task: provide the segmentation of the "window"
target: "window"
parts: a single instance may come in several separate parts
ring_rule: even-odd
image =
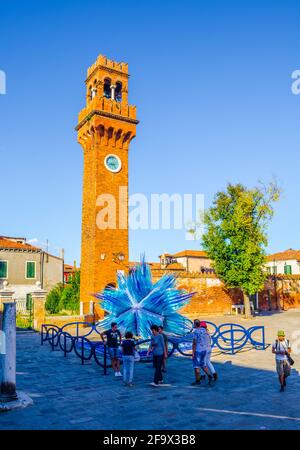
[[[28,279],[32,279],[36,278],[36,263],[33,261],[27,261],[26,264],[26,278]]]
[[[109,98],[111,98],[111,81],[109,79],[105,79],[104,82],[104,97]]]
[[[0,261],[0,278],[7,278],[8,272],[8,262],[6,261]]]
[[[287,275],[291,275],[292,273],[292,266],[290,265],[285,264],[284,267],[284,274]]]
[[[115,99],[117,102],[121,102],[122,100],[122,83],[118,82],[116,84],[115,95]]]
[[[28,311],[32,310],[32,298],[31,294],[26,294],[26,310]]]
[[[277,275],[277,266],[273,266],[272,269],[272,273],[273,275]]]

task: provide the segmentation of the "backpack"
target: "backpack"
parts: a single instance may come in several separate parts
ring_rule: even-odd
[[[287,359],[289,363],[291,366],[294,365],[294,361],[288,352],[286,350],[285,354],[287,357]],[[287,348],[289,348],[289,340],[285,339],[284,342]],[[277,338],[275,348],[276,352],[278,350],[279,342]]]

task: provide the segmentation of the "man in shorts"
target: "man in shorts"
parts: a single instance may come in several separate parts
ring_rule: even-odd
[[[119,350],[119,346],[121,342],[121,338],[122,338],[120,331],[118,330],[117,323],[113,322],[112,324],[111,322],[111,329],[108,330],[103,333],[101,333],[101,337],[106,336],[106,343],[109,355],[110,355],[113,370],[114,370],[116,378],[117,377],[122,377],[120,370]]]
[[[208,377],[210,385],[212,381],[212,377],[207,366],[205,362],[206,360],[207,346],[207,333],[205,328],[200,326],[200,322],[197,318],[194,322],[195,331],[194,329],[193,339],[192,354],[193,366],[195,374],[195,380],[191,385],[200,385],[201,381],[200,368],[204,371]]]
[[[286,385],[286,378],[290,375],[291,369],[288,359],[288,355],[291,351],[290,347],[289,342],[285,337],[285,333],[283,330],[279,330],[277,334],[277,339],[273,342],[272,347],[272,353],[275,354],[276,365],[276,369],[278,374],[280,386],[280,392],[284,392]]]

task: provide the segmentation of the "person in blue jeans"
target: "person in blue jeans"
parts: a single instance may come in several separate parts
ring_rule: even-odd
[[[197,318],[194,322],[195,329],[193,335],[192,358],[193,362],[193,366],[195,374],[195,380],[191,385],[200,385],[201,381],[200,368],[204,371],[208,377],[210,385],[212,381],[212,377],[206,364],[206,360],[208,341],[208,336],[205,328],[201,327],[201,323]]]
[[[125,337],[121,344],[122,351],[123,365],[123,381],[126,386],[132,387],[133,385],[134,363],[134,355],[135,343],[133,339],[133,334],[130,332],[126,332]]]
[[[154,386],[158,386],[163,382],[162,369],[163,361],[167,356],[165,342],[162,334],[159,333],[159,329],[157,325],[152,325],[151,328],[152,333],[151,342],[148,351],[147,355],[148,357],[151,351],[153,354],[153,362],[155,370],[154,375],[154,381],[150,384]]]

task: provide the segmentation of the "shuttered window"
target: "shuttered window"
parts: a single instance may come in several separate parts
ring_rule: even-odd
[[[284,274],[288,275],[292,274],[292,267],[291,265],[287,265],[287,263],[284,267]]]
[[[27,278],[31,279],[36,277],[36,267],[35,262],[27,261],[26,264],[26,278]]]
[[[0,278],[7,278],[8,270],[8,265],[7,261],[0,261]]]

